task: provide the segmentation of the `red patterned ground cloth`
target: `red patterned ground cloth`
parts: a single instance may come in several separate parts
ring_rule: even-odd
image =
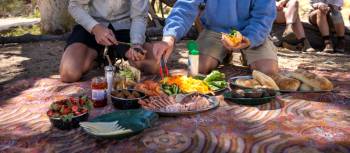
[[[221,96],[217,97],[221,100],[220,108],[197,115],[167,118],[160,118],[153,128],[147,130],[136,136],[123,140],[99,140],[89,136],[80,129],[68,131],[61,131],[52,127],[46,114],[47,109],[51,102],[62,99],[73,94],[90,93],[89,82],[82,82],[71,84],[65,84],[56,79],[35,79],[20,81],[14,84],[6,86],[0,94],[0,152],[132,152],[155,152],[159,151],[170,152],[287,152],[293,153],[298,152],[312,153],[317,152],[350,152],[350,104],[349,99],[350,77],[343,76],[337,80],[334,73],[323,74],[330,77],[336,85],[338,93],[306,94],[291,94],[280,97],[271,103],[255,107],[242,106],[223,101]],[[117,111],[110,105],[104,108],[93,110],[90,119],[109,112]]]

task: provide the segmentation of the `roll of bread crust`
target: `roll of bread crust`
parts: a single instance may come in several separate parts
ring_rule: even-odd
[[[300,86],[299,90],[302,91],[313,91],[312,87],[304,83],[303,82]]]
[[[298,69],[291,73],[292,77],[297,79],[308,85],[312,87],[314,91],[325,90],[333,90],[334,87],[331,81],[330,81],[326,78],[322,76],[319,76],[313,73],[311,73],[305,70],[301,69]]]
[[[252,88],[256,88],[257,86],[261,86],[261,85],[257,80],[253,79],[248,79],[240,78],[242,79],[237,79],[235,82],[236,84],[244,87]]]
[[[231,41],[230,35],[226,34],[223,34],[222,37],[223,40],[229,45],[233,47],[235,47],[239,45],[239,43],[234,43],[236,42]]]
[[[266,87],[270,89],[276,90],[280,90],[280,89],[277,85],[275,81],[270,77],[263,73],[256,70],[254,70],[252,74],[254,79],[256,79],[261,85]]]
[[[272,78],[276,83],[281,90],[296,91],[297,91],[300,86],[301,82],[299,80],[292,78],[287,77],[281,74],[277,74],[270,77],[272,77]]]

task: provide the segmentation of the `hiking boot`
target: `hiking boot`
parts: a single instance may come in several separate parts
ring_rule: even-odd
[[[305,52],[315,52],[317,51],[313,48],[312,47],[310,43],[306,38],[303,42],[303,46],[302,51]]]
[[[345,51],[345,40],[343,39],[340,40],[339,39],[336,45],[335,50],[335,51],[340,53],[344,53]]]
[[[278,38],[277,36],[273,35],[272,34],[270,38],[271,40],[274,44],[274,45],[278,47],[282,47],[282,42],[283,44],[282,38]]]
[[[283,33],[282,37],[286,39],[295,39],[296,38],[292,28],[292,24],[287,24],[286,27],[285,31]]]
[[[297,44],[292,44],[287,42],[283,42],[282,45],[282,47],[288,49],[292,51],[300,52],[303,47],[301,43]]]
[[[334,53],[334,50],[333,45],[331,41],[332,40],[326,40],[325,43],[325,47],[323,51],[323,52],[328,53]]]

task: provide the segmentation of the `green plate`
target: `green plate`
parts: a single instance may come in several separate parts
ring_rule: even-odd
[[[244,105],[252,105],[252,106],[256,105],[260,105],[265,104],[271,102],[274,98],[275,100],[275,96],[266,97],[260,98],[233,98],[232,94],[231,92],[228,92],[224,93],[224,98],[229,101],[239,104]]]
[[[85,129],[83,128],[84,131],[91,135],[95,137],[102,138],[110,138],[121,139],[129,137],[137,134],[143,131],[144,129],[152,127],[152,124],[158,119],[158,115],[156,113],[142,109],[133,109],[131,110],[120,110],[110,113],[99,116],[91,120],[90,122],[113,122],[118,121],[118,124],[122,127],[126,129],[130,129],[132,131],[127,133],[115,135],[110,135],[98,136],[93,134],[89,132]]]

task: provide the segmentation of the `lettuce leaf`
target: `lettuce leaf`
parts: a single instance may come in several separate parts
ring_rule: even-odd
[[[204,81],[208,83],[208,82],[215,81],[224,81],[225,79],[225,74],[220,72],[216,70],[212,71],[209,75],[208,74],[204,80]]]
[[[209,75],[208,74],[204,80],[205,82],[210,88],[211,89],[215,91],[215,90],[219,90],[227,87],[227,82],[225,80],[225,74],[215,70],[216,71],[212,71]]]
[[[211,81],[213,82],[209,82],[207,83],[210,88],[215,91],[215,90],[219,90],[227,87],[227,82],[225,81]]]

